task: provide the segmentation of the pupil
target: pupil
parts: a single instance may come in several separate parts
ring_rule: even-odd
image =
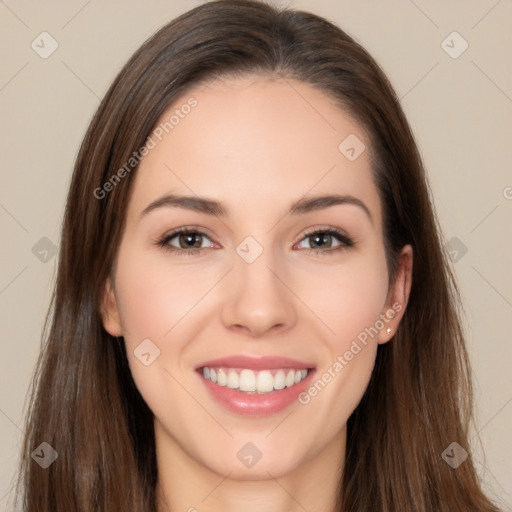
[[[322,241],[327,242],[330,240],[330,235],[326,233],[322,233],[314,235],[314,245],[317,246],[321,246]],[[320,239],[320,244],[319,242]]]
[[[197,243],[194,243],[194,238],[199,236],[196,234],[182,234],[181,237],[180,242],[181,242],[188,247],[201,247],[200,241],[198,246]],[[191,241],[192,245],[189,244]]]

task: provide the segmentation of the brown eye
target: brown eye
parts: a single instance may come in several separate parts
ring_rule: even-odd
[[[209,245],[203,245],[205,240],[211,240],[205,234],[199,231],[191,229],[183,228],[183,229],[175,231],[165,236],[158,241],[158,245],[168,251],[185,255],[190,255],[198,253],[204,248],[213,247],[213,242]]]
[[[183,234],[180,234],[172,238],[178,238],[180,248],[185,248],[183,249],[192,248],[200,248],[202,244],[202,235],[198,233],[187,233]]]
[[[321,249],[314,252],[328,252],[326,251],[332,252],[349,247],[355,244],[350,238],[341,232],[331,228],[327,229],[318,229],[306,234],[302,241],[299,244],[299,248],[303,248],[307,250]],[[309,247],[300,246],[305,242],[303,241],[308,241]]]
[[[311,235],[308,236],[308,237],[310,241],[310,245],[314,248],[320,247],[321,248],[326,246],[327,245],[331,246],[333,241],[333,236],[326,233],[318,232],[318,233]]]

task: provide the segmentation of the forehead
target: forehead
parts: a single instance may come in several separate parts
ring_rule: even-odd
[[[167,193],[206,195],[227,204],[231,212],[256,211],[264,205],[266,211],[259,214],[271,216],[306,195],[339,193],[355,195],[366,203],[376,219],[380,220],[380,203],[370,170],[369,140],[361,126],[328,96],[310,85],[290,79],[250,76],[241,78],[223,78],[190,90],[174,101],[161,117],[151,136],[154,146],[143,159],[136,174],[131,204],[131,214],[140,213],[148,203]]]

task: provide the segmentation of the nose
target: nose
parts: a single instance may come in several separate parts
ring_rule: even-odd
[[[295,324],[297,316],[295,304],[295,297],[287,286],[286,273],[282,267],[277,264],[276,260],[270,257],[270,251],[265,250],[253,263],[248,263],[235,254],[234,267],[225,285],[227,289],[227,298],[224,302],[221,315],[222,324],[228,329],[242,331],[254,337],[261,337],[272,332],[282,331],[290,328]]]

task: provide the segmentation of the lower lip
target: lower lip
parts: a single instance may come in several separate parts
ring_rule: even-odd
[[[204,378],[201,373],[197,372],[199,377],[210,393],[215,400],[226,409],[236,414],[244,416],[259,417],[268,416],[280,412],[297,400],[299,394],[305,391],[309,386],[315,371],[314,369],[309,369],[306,378],[290,387],[286,387],[281,390],[275,390],[271,392],[261,394],[255,393],[249,393],[230,388],[226,386],[220,386]]]

